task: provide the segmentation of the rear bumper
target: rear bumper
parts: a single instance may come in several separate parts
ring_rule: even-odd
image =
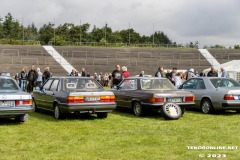
[[[99,112],[111,112],[116,109],[116,103],[114,102],[110,102],[112,103],[89,103],[79,104],[81,103],[75,104],[60,104],[60,106],[59,106],[62,112],[66,113],[79,112],[81,113],[88,112],[94,113]]]
[[[33,108],[28,106],[26,107],[0,107],[0,116],[13,116],[13,117],[18,115],[27,114],[33,111]]]
[[[165,103],[142,103],[144,102],[141,103],[143,107],[156,110],[161,108]],[[194,102],[191,102],[187,103],[174,103],[180,106],[181,107],[191,106],[195,104]]]
[[[240,103],[239,102],[237,103],[222,103],[222,108],[225,109],[239,109],[240,111]]]

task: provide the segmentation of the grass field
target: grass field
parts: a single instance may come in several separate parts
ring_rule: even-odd
[[[0,138],[1,142],[0,153],[0,159],[78,159],[88,160],[101,159],[117,159],[132,160],[137,159],[158,160],[160,159],[172,160],[219,159],[240,159],[240,154],[239,149],[227,150],[190,150],[186,146],[240,146],[240,115],[236,113],[232,112],[221,113],[213,115],[205,115],[197,111],[187,111],[179,120],[171,121],[167,121],[162,118],[160,114],[154,113],[149,113],[146,117],[140,118],[136,117],[128,110],[118,110],[109,114],[108,119],[99,119],[94,116],[71,116],[64,120],[55,120],[51,113],[45,112],[35,113],[31,113],[29,121],[23,123],[19,123],[12,120],[0,119]],[[207,156],[215,156],[226,156],[226,158],[207,158]],[[205,158],[199,158],[202,154],[204,154]]]

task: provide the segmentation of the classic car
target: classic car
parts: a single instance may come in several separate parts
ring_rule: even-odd
[[[192,78],[188,80],[179,87],[179,89],[192,92],[195,96],[196,97],[195,104],[193,107],[197,108],[201,108],[202,112],[208,114],[208,113],[212,113],[216,110],[236,110],[238,113],[240,110],[240,83],[231,78],[213,77],[195,77],[197,78]]]
[[[46,82],[44,84],[39,90],[34,91],[32,95],[33,99],[33,105],[35,112],[39,109],[48,110],[53,112],[56,119],[60,119],[65,117],[69,113],[75,113],[77,114],[82,113],[86,113],[97,114],[97,117],[101,118],[105,118],[108,116],[108,112],[115,110],[116,106],[115,97],[112,91],[105,91],[103,87],[94,79],[89,77],[52,77]]]
[[[0,117],[13,118],[21,122],[26,122],[24,121],[28,120],[28,113],[33,111],[32,103],[32,99],[31,94],[24,92],[23,92],[12,78],[13,77],[5,76],[0,76]]]
[[[149,77],[131,77],[123,80],[117,87],[114,92],[116,98],[117,106],[132,108],[135,115],[138,116],[142,116],[146,113],[145,110],[150,109],[158,111],[161,111],[161,113],[166,120],[177,119],[181,117],[184,112],[185,106],[194,104],[194,95],[190,92],[182,91],[178,91],[169,80],[165,78]]]

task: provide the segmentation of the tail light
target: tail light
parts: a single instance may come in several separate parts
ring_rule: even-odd
[[[16,100],[15,103],[16,106],[21,105],[32,105],[32,99],[30,100]]]
[[[115,96],[113,95],[109,95],[107,96],[101,96],[100,99],[101,102],[115,102]]]
[[[189,97],[185,97],[185,102],[190,102],[195,101],[195,97],[193,96],[187,96]]]
[[[82,96],[68,96],[67,99],[67,103],[80,103],[84,102],[84,97]]]
[[[164,97],[152,97],[151,99],[150,97],[150,102],[153,103],[157,103],[164,102],[165,101]]]
[[[224,100],[235,100],[233,96],[229,94],[225,94],[224,96]]]

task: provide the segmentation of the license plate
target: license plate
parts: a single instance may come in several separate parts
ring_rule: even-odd
[[[182,98],[167,98],[167,100],[166,98],[167,102],[171,102],[176,103],[182,102]]]
[[[84,101],[99,101],[100,99],[100,97],[84,97]]]
[[[14,107],[15,105],[15,101],[0,101],[0,107]]]

